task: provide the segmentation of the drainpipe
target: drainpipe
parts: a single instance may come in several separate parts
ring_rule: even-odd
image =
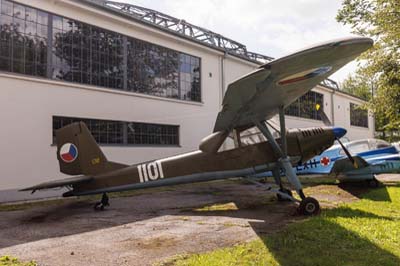
[[[220,66],[221,66],[221,82],[220,99],[220,106],[222,106],[223,99],[225,92],[225,60],[227,56],[226,52],[224,52],[223,56],[219,57],[221,58]]]
[[[220,64],[221,70],[220,68],[221,76],[221,82],[220,87],[221,85],[220,92],[220,100],[219,102],[220,110],[222,110],[222,105],[225,92],[225,60],[227,56],[227,54],[225,51],[224,53],[221,57]],[[224,141],[222,146],[222,150],[226,150],[227,149],[227,145],[226,141]]]
[[[331,118],[332,126],[335,126],[335,105],[334,98],[336,91],[337,90],[333,90],[331,96]]]

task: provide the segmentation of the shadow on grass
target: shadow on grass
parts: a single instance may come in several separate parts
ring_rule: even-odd
[[[267,248],[272,254],[279,265],[284,266],[299,265],[297,266],[320,265],[328,266],[339,265],[400,265],[400,261],[398,257],[383,249],[367,239],[355,233],[328,219],[318,217],[306,221],[300,224],[291,225],[283,231],[269,236],[260,236]],[[356,212],[351,215],[358,217],[360,213]],[[361,214],[365,217],[369,217],[369,214]],[[351,212],[346,209],[345,213]]]
[[[362,183],[339,183],[338,186],[342,189],[348,192],[354,196],[358,198],[365,198],[369,195],[371,195],[368,199],[375,201],[384,201],[391,202],[391,199],[386,187],[387,185],[382,186],[384,187],[374,188],[369,188],[366,184]],[[373,193],[374,191],[378,193]]]
[[[305,218],[298,216],[287,217],[282,212],[287,212],[292,207],[290,203],[278,204],[273,202],[262,210],[272,212],[270,216],[261,211],[250,211],[236,201],[237,211],[229,210],[225,211],[221,210],[204,212],[200,215],[223,216],[252,219],[249,223],[251,227],[260,238],[267,249],[281,266],[289,266],[294,265],[298,266],[319,265],[329,266],[338,265],[352,265],[356,266],[369,265],[400,265],[400,258],[354,231],[343,226],[335,221],[339,218],[341,222],[351,221],[355,227],[360,223],[360,227],[365,226],[365,222],[374,224],[386,221],[396,221],[393,217],[380,215],[354,208],[343,206],[329,210],[324,210],[321,215],[299,222],[293,222]],[[376,201],[386,201],[391,202],[389,193],[386,187],[368,191],[360,198]],[[371,234],[375,233],[373,225],[371,227]],[[379,239],[379,244],[384,243],[384,239]]]

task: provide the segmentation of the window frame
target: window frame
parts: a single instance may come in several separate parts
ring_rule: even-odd
[[[135,91],[134,92],[158,97],[196,103],[202,103],[203,94],[202,85],[202,58],[185,52],[179,51],[157,44],[153,43],[131,36],[97,26],[61,15],[50,12],[28,5],[8,0],[0,0],[0,5],[2,9],[2,2],[6,1],[16,5],[22,6],[27,9],[36,11],[36,20],[39,21],[40,14],[47,14],[47,33],[46,38],[41,38],[45,41],[47,53],[45,53],[46,59],[38,68],[45,68],[45,70],[41,69],[32,74],[25,74],[25,64],[21,71],[14,70],[13,64],[12,51],[15,49],[11,43],[11,52],[7,59],[4,59],[4,69],[0,71],[10,73],[65,82],[73,83],[129,92],[126,85],[129,81],[127,79],[127,61],[128,55],[126,48],[127,39],[133,39],[140,42],[143,47],[148,47],[148,51],[155,50],[164,51],[167,56],[172,53],[177,53],[178,69],[176,74],[177,78],[176,86],[172,86],[164,89],[165,93],[152,93],[148,90],[148,86],[144,83],[143,90]],[[55,64],[53,32],[56,31],[54,23],[56,18],[62,18],[62,28],[64,25],[64,20],[72,21],[73,23],[82,25],[91,29],[95,28],[99,31],[119,36],[122,43],[119,55],[122,58],[118,68],[122,68],[118,77],[110,76],[106,78],[101,75],[94,78],[92,69],[94,64],[92,53],[92,35],[90,38],[89,58],[80,57],[82,61],[87,59],[91,69],[90,73],[86,73],[84,69],[76,71],[72,69],[72,65],[68,67],[68,73],[71,73],[64,79],[60,79],[53,75],[54,69],[60,69],[59,65]],[[194,95],[186,99],[181,96],[184,88],[181,88],[180,75],[180,61],[179,59],[181,55],[186,55],[191,57],[198,61],[199,75],[197,84],[192,77],[188,92],[194,91]],[[168,93],[175,90],[176,87],[178,91],[178,97],[174,97],[175,93]],[[101,85],[102,81],[106,82],[107,87]],[[165,57],[161,57],[160,61],[165,61]],[[0,11],[0,18],[4,16]],[[158,88],[158,92],[163,90],[162,88]],[[191,77],[196,76],[192,72]],[[86,49],[81,46],[81,50]],[[14,7],[12,12],[14,15]],[[112,63],[108,65],[112,67]],[[75,46],[72,43],[71,47]],[[81,68],[83,64],[81,61]],[[26,18],[26,22],[29,22]]]
[[[358,127],[360,128],[369,129],[369,117],[368,110],[361,109],[359,104],[358,104],[351,102],[349,103],[350,121],[350,126]]]
[[[55,131],[65,126],[75,122],[84,122],[95,139],[98,145],[103,146],[136,147],[181,147],[180,142],[180,125],[153,123],[136,122],[132,121],[127,121],[104,119],[75,117],[56,115],[52,115],[52,146],[56,146]],[[134,126],[141,128],[140,136],[140,140],[147,139],[148,143],[129,143],[129,137],[128,124],[134,124]],[[116,136],[116,131],[106,131],[111,127],[116,125],[121,127],[120,135],[122,139],[121,143],[113,142],[108,141]],[[170,143],[167,139],[174,139],[175,143]],[[161,132],[157,140],[157,130]],[[153,143],[150,143],[150,139],[154,139]],[[169,133],[171,130],[176,132]],[[142,130],[147,128],[147,131]],[[162,135],[164,131],[166,134]],[[134,137],[138,137],[135,134]]]
[[[316,104],[319,104],[323,111],[324,105],[324,95],[325,94],[311,90],[297,99],[295,101],[285,108],[285,115],[298,118],[311,120],[318,121],[322,121],[322,119],[315,108]],[[312,110],[311,114],[307,111]],[[307,105],[301,105],[307,102]],[[320,100],[320,102],[317,101]]]

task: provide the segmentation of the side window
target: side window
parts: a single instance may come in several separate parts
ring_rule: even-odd
[[[346,146],[350,153],[354,155],[355,154],[361,153],[369,150],[370,149],[369,146],[368,141],[361,141],[363,142],[358,142],[352,143]],[[345,155],[345,152],[342,150],[340,150],[340,154],[343,155]]]
[[[355,154],[367,151],[369,150],[369,147],[368,142],[362,142],[360,143],[356,143],[352,145],[349,145],[348,149],[350,153]]]

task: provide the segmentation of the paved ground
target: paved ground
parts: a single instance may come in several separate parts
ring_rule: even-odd
[[[92,211],[92,201],[69,201],[53,206],[38,207],[17,211],[0,212],[0,256],[7,254],[15,256],[23,260],[35,260],[42,266],[87,265],[151,265],[177,254],[203,252],[254,239],[259,235],[281,229],[287,224],[303,218],[296,215],[296,206],[291,203],[278,203],[260,187],[236,181],[225,181],[181,186],[163,191],[155,191],[128,197],[110,199],[112,206],[104,212]],[[324,207],[330,207],[339,202],[357,200],[355,196],[334,185],[319,185],[307,189],[308,192],[319,199]],[[215,204],[223,205],[221,210],[203,208]],[[356,189],[356,194],[361,191]]]

